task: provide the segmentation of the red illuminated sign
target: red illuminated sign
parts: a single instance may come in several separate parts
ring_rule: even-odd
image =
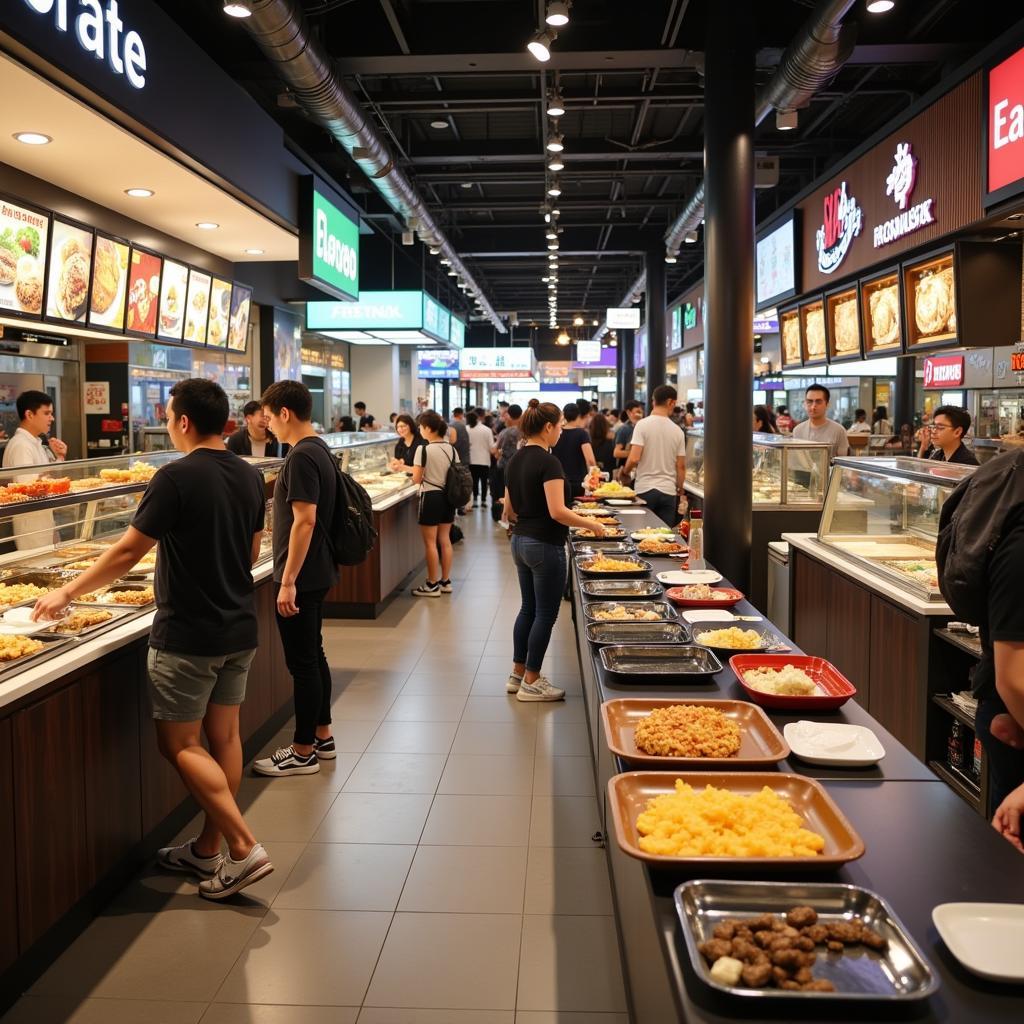
[[[992,193],[1024,179],[1024,48],[989,71],[988,82],[987,126],[988,154],[987,190]]]
[[[1012,352],[1010,358],[1010,368],[1012,372],[1019,373],[1024,373],[1024,352]]]
[[[924,387],[937,389],[962,386],[964,379],[964,356],[934,356],[924,358]]]

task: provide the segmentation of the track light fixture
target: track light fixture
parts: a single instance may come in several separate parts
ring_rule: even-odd
[[[557,180],[553,180],[550,184],[547,190],[547,194],[552,197],[557,197],[561,195],[561,190]]]
[[[556,132],[549,135],[547,141],[546,146],[547,150],[553,153],[561,153],[564,149],[564,142],[562,134]]]
[[[547,4],[545,20],[548,25],[554,26],[559,28],[565,26],[569,21],[569,11],[571,7],[571,0],[552,0]]]
[[[247,0],[226,0],[223,4],[223,12],[232,17],[241,19],[252,16],[252,4]]]
[[[694,230],[688,230],[684,235],[684,242],[688,244],[695,244],[698,240],[698,233]]]
[[[553,240],[557,239],[557,232],[553,226],[549,227],[546,233],[546,238],[549,240]]]
[[[577,314],[573,321],[573,325],[577,327],[583,326],[584,322],[583,318]]]
[[[869,13],[876,14],[886,13],[894,8],[895,4],[894,0],[869,0],[866,4],[866,9]]]
[[[676,254],[672,253],[667,253],[664,260],[666,264],[675,264],[678,262]]]
[[[548,30],[541,30],[527,43],[527,48],[531,55],[540,62],[545,63],[550,60],[550,49],[557,35],[554,31]]]
[[[565,165],[562,159],[559,155],[552,156],[547,165],[548,170],[556,173],[564,169]]]
[[[557,89],[551,92],[546,107],[546,112],[549,117],[556,118],[563,116],[566,112],[563,98]]]
[[[786,131],[795,129],[798,124],[798,114],[796,110],[786,110],[780,109],[776,111],[776,128],[780,131]]]

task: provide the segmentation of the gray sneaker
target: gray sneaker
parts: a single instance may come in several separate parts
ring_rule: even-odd
[[[272,863],[262,844],[256,843],[244,860],[236,861],[228,857],[224,857],[220,866],[212,878],[199,884],[199,895],[207,899],[218,900],[227,898],[267,876],[274,871]]]
[[[532,683],[523,682],[517,693],[517,700],[524,702],[549,702],[563,700],[565,696],[565,691],[556,687],[544,676],[540,676]]]
[[[194,850],[194,844],[198,837],[193,837],[183,844],[177,846],[162,848],[157,851],[156,859],[159,866],[167,870],[193,874],[202,879],[210,879],[215,875],[225,857],[220,852],[211,857],[199,857]]]
[[[517,675],[513,672],[510,672],[506,686],[506,692],[510,694],[514,694],[518,693],[523,682],[523,677]]]

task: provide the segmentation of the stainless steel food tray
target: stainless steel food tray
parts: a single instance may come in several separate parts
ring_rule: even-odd
[[[587,580],[582,582],[581,588],[584,595],[606,599],[630,599],[660,597],[663,593],[663,588],[661,583],[655,580],[607,579],[609,580]]]
[[[67,615],[77,611],[99,610],[112,613],[112,617],[106,621],[77,631],[64,631],[59,629],[60,622],[55,623],[54,627],[37,636],[43,637],[52,636],[67,638],[90,638],[97,634],[113,628],[121,624],[139,610],[135,606],[115,605],[99,605],[99,603],[80,603],[72,602],[67,611]],[[143,609],[149,606],[142,606]]]
[[[0,662],[0,679],[22,671],[65,651],[72,642],[69,638],[61,637],[55,637],[36,634],[29,639],[41,641],[45,646],[36,652],[14,660]]]
[[[610,557],[628,554],[636,554],[637,550],[636,545],[631,542],[619,540],[611,541],[602,541],[596,538],[573,541],[574,550],[576,555],[582,557],[588,557],[596,555],[606,555]],[[592,543],[593,539],[597,541],[596,545]]]
[[[765,1000],[906,1002],[926,998],[939,988],[935,971],[887,902],[874,892],[852,885],[833,883],[749,882],[737,881],[693,880],[676,887],[674,899],[691,964],[698,977],[707,985],[730,996]],[[821,946],[812,969],[815,980],[830,980],[836,988],[835,992],[809,992],[725,986],[711,979],[709,966],[699,952],[698,945],[711,938],[714,926],[728,919],[752,918],[764,913],[784,914],[796,906],[812,906],[824,924],[859,918],[889,942],[885,951],[875,953],[862,946],[850,946],[840,955],[826,953]]]
[[[694,645],[625,644],[600,648],[600,656],[603,668],[621,682],[639,681],[644,682],[684,682],[704,679],[722,670],[721,662],[710,649]]]
[[[111,591],[120,591],[152,589],[151,585],[138,583],[115,583],[108,587],[100,588],[96,591],[99,598],[95,601],[83,601],[79,597],[78,602],[88,607],[116,608],[121,609],[147,609],[152,607],[153,601],[143,605],[125,604],[111,600]]]
[[[690,639],[688,630],[678,622],[660,621],[606,621],[589,622],[585,628],[588,641],[597,644],[621,645],[626,644],[688,644]]]
[[[663,600],[654,600],[644,601],[637,600],[629,602],[628,609],[632,611],[643,612],[647,611],[657,613],[661,621],[677,621],[677,614],[674,608]],[[621,601],[600,600],[584,602],[583,607],[586,619],[596,621],[632,621],[630,620],[617,620],[599,619],[597,613],[602,610],[606,610],[621,605]]]
[[[647,561],[631,555],[622,555],[619,559],[633,564],[633,568],[608,572],[591,570],[587,568],[585,563],[595,556],[576,557],[576,563],[580,572],[589,576],[594,576],[602,578],[624,578],[643,575],[651,571],[652,565]]]

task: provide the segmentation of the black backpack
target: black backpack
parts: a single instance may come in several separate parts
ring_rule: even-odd
[[[337,488],[334,514],[328,535],[328,539],[336,564],[343,566],[354,566],[362,563],[373,548],[379,535],[373,524],[373,515],[371,499],[365,489],[349,475],[342,470],[332,455],[337,475]]]
[[[960,483],[945,500],[940,515],[936,554],[940,592],[958,619],[987,629],[988,608],[989,568],[992,556],[1005,533],[1009,521],[1014,513],[1024,508],[1024,450],[1017,450],[997,456],[977,469],[970,477]]]
[[[458,461],[458,453],[453,449],[451,463],[446,472],[444,492],[447,503],[456,509],[464,507],[470,500],[473,492],[473,485],[471,472],[468,466]]]

